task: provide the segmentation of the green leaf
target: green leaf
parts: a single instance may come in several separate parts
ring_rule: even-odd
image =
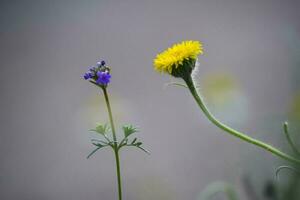
[[[125,138],[129,137],[130,135],[136,132],[138,132],[137,128],[132,126],[133,125],[125,125],[121,128],[123,128],[123,130]]]
[[[92,151],[87,157],[88,160],[94,153],[95,153],[102,148],[103,148],[110,145],[107,144],[105,145],[98,143],[91,143],[97,147],[97,148]]]
[[[148,154],[150,154],[147,150],[142,147],[141,147],[143,143],[139,141],[137,141],[137,138],[134,138],[132,142],[127,144],[127,140],[126,143],[122,143],[119,147],[120,150],[121,148],[126,146],[129,147],[135,147],[143,151]]]
[[[135,137],[131,143],[132,144],[133,144],[137,141],[137,137],[136,139]]]
[[[150,155],[149,151],[143,148],[143,147],[138,146],[136,147],[143,151],[149,155]]]
[[[102,140],[96,139],[91,139],[91,140],[94,144],[95,142],[104,144],[105,145],[109,144],[108,143]]]
[[[135,145],[138,147],[142,145],[142,142],[137,142]]]
[[[94,145],[101,148],[105,146],[106,146],[108,145],[104,145],[99,143],[91,143]]]
[[[93,154],[94,156],[94,152],[95,153],[100,149],[107,146],[108,145],[96,144],[94,143],[92,144],[98,147],[92,151],[86,158],[89,159]]]
[[[106,124],[102,125],[99,125],[94,129],[89,130],[92,131],[93,131],[98,133],[102,135],[108,134],[106,133],[109,132],[109,128],[110,129],[108,125]]]
[[[123,141],[123,144],[126,145],[127,145],[128,139],[129,138],[125,138]]]
[[[96,152],[101,148],[99,147],[95,149],[87,156],[87,160],[88,159]]]

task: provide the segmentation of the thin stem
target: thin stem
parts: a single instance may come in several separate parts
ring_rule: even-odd
[[[92,151],[87,157],[88,160],[94,153],[98,151],[101,147],[98,147]]]
[[[122,200],[122,187],[121,178],[120,165],[119,152],[118,145],[115,128],[114,126],[114,122],[113,120],[111,108],[107,92],[106,88],[102,87],[102,88],[104,95],[108,111],[109,115],[109,118],[111,126],[113,136],[113,140],[114,144],[113,147],[115,155],[116,165],[117,180],[118,184],[118,194],[119,200]]]
[[[202,98],[199,96],[195,87],[191,76],[185,77],[185,81],[189,89],[197,103],[207,118],[214,124],[221,129],[228,133],[245,141],[249,143],[253,144],[266,150],[272,153],[273,154],[278,156],[288,161],[300,164],[300,160],[297,159],[291,156],[286,154],[270,145],[246,135],[246,134],[243,133],[231,128],[228,126],[218,121],[210,112],[206,106],[203,102]]]
[[[284,132],[287,140],[290,145],[290,146],[294,152],[298,155],[300,155],[300,153],[293,141],[290,136],[288,128],[288,124],[286,121],[283,126]]]
[[[281,166],[277,168],[275,173],[276,177],[276,180],[279,180],[279,174],[281,170],[285,169],[289,169],[289,170],[294,172],[298,174],[299,174],[299,171],[296,169],[290,166]]]

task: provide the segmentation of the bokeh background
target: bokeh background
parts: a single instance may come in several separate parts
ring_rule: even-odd
[[[261,195],[264,183],[274,179],[274,169],[283,162],[266,152],[233,138],[212,125],[203,115],[186,89],[164,85],[174,80],[166,75],[160,75],[153,70],[152,63],[156,54],[172,44],[184,40],[201,40],[204,44],[205,54],[199,58],[200,64],[196,80],[210,109],[219,119],[236,128],[288,151],[282,132],[282,121],[290,119],[292,136],[299,134],[300,102],[300,2],[296,0],[158,0],[144,1],[140,0],[58,1],[2,1],[0,3],[0,56],[1,64],[0,89],[1,93],[0,108],[0,199],[7,200],[57,199],[72,200],[105,200],[116,199],[116,182],[113,153],[108,149],[102,150],[89,160],[85,158],[93,148],[90,139],[96,136],[87,131],[98,123],[108,122],[106,109],[101,92],[82,78],[83,73],[100,59],[104,59],[112,68],[112,82],[109,87],[113,111],[118,126],[128,122],[140,127],[139,136],[150,151],[150,156],[134,149],[127,149],[121,152],[121,158],[124,192],[124,199],[137,200],[169,199],[176,200],[196,200],[207,185],[216,181],[225,181],[235,186],[241,198],[246,199],[250,185],[257,195]]]

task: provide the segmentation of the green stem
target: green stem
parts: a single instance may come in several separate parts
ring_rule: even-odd
[[[197,103],[207,118],[214,124],[221,129],[230,134],[247,142],[253,144],[266,150],[277,156],[278,156],[288,161],[300,164],[300,160],[297,159],[291,156],[286,154],[270,145],[246,135],[246,134],[243,133],[231,128],[228,126],[218,121],[210,112],[204,103],[202,99],[198,94],[193,82],[192,77],[188,76],[184,79],[189,89]]]
[[[288,128],[288,124],[286,121],[283,126],[284,128],[284,132],[287,140],[290,145],[290,146],[296,155],[297,154],[299,157],[300,153],[293,141],[291,137],[290,136]]]
[[[108,111],[109,115],[109,118],[111,126],[113,136],[113,140],[114,144],[113,147],[115,155],[116,165],[117,180],[118,184],[118,194],[119,200],[122,200],[122,187],[121,178],[120,165],[119,152],[118,145],[115,128],[113,119],[112,114],[111,108],[107,92],[106,88],[102,87],[102,88],[104,95]]]
[[[277,168],[275,173],[276,179],[277,181],[279,178],[279,174],[281,170],[285,169],[289,169],[289,170],[294,172],[298,174],[299,174],[299,171],[296,169],[290,166],[281,166]]]

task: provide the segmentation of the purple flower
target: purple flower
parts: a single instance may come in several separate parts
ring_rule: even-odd
[[[92,73],[88,72],[86,72],[83,77],[84,77],[85,81],[86,80],[93,77]]]
[[[91,66],[89,70],[91,72],[95,72],[96,71],[96,67],[95,66]]]
[[[91,66],[89,67],[89,71],[86,72],[83,77],[85,80],[89,80],[94,83],[98,84],[100,86],[106,86],[110,81],[111,76],[109,72],[110,72],[110,69],[107,65],[106,67],[106,62],[103,60],[101,60],[96,63],[96,66]]]
[[[106,65],[104,64],[106,64],[104,60],[100,61],[102,62],[99,61],[96,63],[97,67],[101,67]]]
[[[104,71],[98,71],[97,74],[98,78],[96,82],[98,83],[96,84],[107,85],[110,81],[111,76],[108,71],[102,72]]]

